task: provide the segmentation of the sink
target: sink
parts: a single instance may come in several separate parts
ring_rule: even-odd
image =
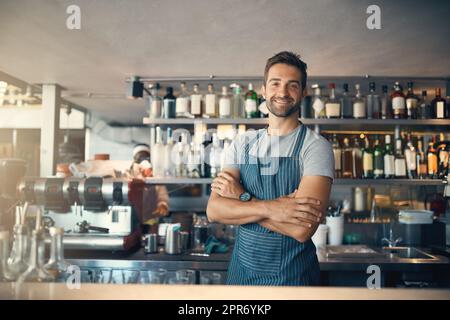
[[[401,259],[424,259],[431,260],[436,259],[435,257],[420,250],[416,248],[412,247],[384,247],[383,246],[382,251],[389,254],[394,257],[397,257]]]

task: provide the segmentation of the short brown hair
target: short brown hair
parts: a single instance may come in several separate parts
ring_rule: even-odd
[[[272,66],[279,63],[284,64],[290,65],[296,67],[300,71],[301,75],[301,81],[302,90],[304,90],[306,86],[307,78],[307,64],[301,60],[300,55],[292,52],[287,51],[283,51],[276,54],[267,60],[264,73],[264,83],[266,83],[269,70]]]

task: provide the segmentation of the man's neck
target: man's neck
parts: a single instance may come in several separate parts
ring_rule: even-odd
[[[287,135],[298,127],[302,123],[298,120],[299,116],[298,112],[294,112],[293,114],[285,118],[281,117],[277,117],[269,112],[269,119],[268,134],[275,136],[282,136]]]

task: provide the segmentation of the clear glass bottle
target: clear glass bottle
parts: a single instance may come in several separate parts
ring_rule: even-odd
[[[419,108],[419,118],[422,119],[429,119],[431,118],[430,105],[427,99],[427,92],[428,91],[424,90],[422,91],[422,95],[420,100],[418,110]]]
[[[445,99],[441,97],[441,88],[436,88],[435,91],[435,98],[432,100],[431,105],[431,109],[433,113],[433,118],[438,119],[445,119],[450,117],[448,108],[450,107],[446,106],[446,102]]]
[[[198,178],[202,177],[200,172],[201,171],[200,164],[201,166],[200,151],[198,145],[195,145],[194,142],[191,142],[190,148],[188,156],[186,170],[187,168],[187,174],[189,178]]]
[[[10,271],[9,266],[7,262],[9,255],[9,241],[10,236],[9,231],[5,230],[0,230],[0,283],[3,282],[14,280],[15,278],[14,274]]]
[[[180,93],[179,95],[176,99],[176,117],[179,118],[189,118],[190,116],[190,96],[188,92],[187,86],[185,82],[181,82],[180,87]]]
[[[244,100],[245,100],[245,114],[246,118],[259,118],[258,103],[258,98],[257,94],[253,89],[253,84],[249,82],[248,87],[248,91],[246,92]]]
[[[367,118],[370,119],[380,119],[381,117],[381,103],[380,96],[375,92],[376,90],[375,82],[370,82],[369,85],[369,93],[367,96]]]
[[[450,146],[450,142],[446,141],[444,133],[441,132],[439,135],[441,140],[437,143],[436,150],[438,157],[438,178],[440,179],[444,179],[448,172],[449,156]]]
[[[360,84],[355,84],[356,95],[353,101],[353,117],[359,119],[368,117],[367,116],[367,114],[365,100],[361,93],[360,88]]]
[[[382,147],[381,147],[378,135],[377,136],[376,134],[373,155],[374,153],[374,177],[375,179],[379,179],[384,178],[384,153]]]
[[[163,167],[164,171],[164,176],[165,176],[169,177],[174,175],[173,169],[174,165],[174,163],[172,157],[172,152],[174,145],[172,130],[169,126],[166,131],[167,133],[167,140],[165,145],[164,146],[163,155],[164,153],[164,159],[163,163],[164,163]]]
[[[50,227],[49,229],[49,233],[51,237],[50,258],[47,264],[44,265],[44,269],[50,274],[54,277],[57,282],[65,282],[70,274],[68,273],[68,269],[70,265],[64,258],[64,248],[63,244],[64,228]]]
[[[395,175],[395,158],[393,148],[391,142],[391,136],[386,134],[385,138],[385,142],[384,163],[384,177],[388,179],[394,177]]]
[[[343,141],[343,146],[342,167],[342,177],[345,178],[353,178],[353,155],[352,157],[353,150],[349,143],[349,138],[345,137]]]
[[[205,96],[205,102],[204,104],[205,108],[203,114],[204,117],[209,118],[216,118],[218,115],[218,105],[217,96],[214,91],[214,87],[212,83],[208,84],[208,91],[206,95]]]
[[[43,268],[44,263],[45,245],[43,232],[40,230],[33,230],[31,236],[31,248],[29,264],[28,268],[18,279],[19,282],[50,282],[55,281],[55,278]]]
[[[342,118],[353,118],[353,98],[349,93],[349,88],[347,83],[343,83],[343,93],[341,97],[342,114]]]
[[[410,119],[417,119],[418,109],[419,98],[414,94],[413,87],[413,82],[408,82],[407,85],[408,90],[406,96],[405,100],[406,98],[407,117]]]
[[[209,163],[210,161],[210,172],[211,178],[216,178],[219,172],[220,172],[221,160],[222,148],[217,133],[213,133],[212,140],[212,146],[210,150]]]
[[[364,148],[362,152],[363,162],[363,178],[368,179],[373,178],[373,174],[374,170],[373,163],[374,162],[373,151],[370,147],[370,143],[368,138],[366,135],[365,140],[365,144]]]
[[[219,117],[222,118],[231,118],[232,113],[231,102],[231,98],[229,94],[228,95],[228,90],[226,86],[222,86],[222,93],[219,99]]]
[[[329,85],[330,93],[329,98],[326,100],[325,105],[326,114],[327,118],[340,118],[341,116],[341,105],[340,100],[336,99],[335,92],[335,83],[330,83]]]
[[[156,128],[156,142],[153,146],[152,150],[151,151],[151,162],[153,169],[153,176],[156,177],[160,177],[164,176],[164,145],[162,139],[162,134],[161,129],[158,125]]]
[[[233,87],[233,99],[232,103],[233,109],[233,117],[236,118],[245,118],[245,113],[244,100],[242,96],[242,90],[241,86],[237,85]]]
[[[336,134],[333,134],[332,143],[332,148],[334,156],[335,168],[335,178],[341,178],[342,176],[342,166],[341,168],[342,162],[342,150],[339,144],[339,142]]]
[[[326,118],[325,104],[324,100],[325,100],[321,95],[321,89],[319,85],[315,84],[311,86],[314,90],[314,95],[312,105],[312,107],[314,111],[314,118],[317,119],[322,118]]]
[[[176,98],[173,94],[173,88],[171,87],[167,87],[166,90],[166,94],[163,99],[163,110],[162,115],[163,113],[163,118],[168,119],[177,117],[176,116]]]
[[[392,105],[393,113],[393,118],[396,119],[402,119],[406,117],[406,105],[405,96],[402,90],[402,88],[399,82],[395,82],[394,87],[394,91],[391,96]]]
[[[391,119],[392,117],[392,106],[390,97],[388,93],[388,87],[387,85],[383,85],[382,87],[381,106],[381,119]]]
[[[155,83],[150,89],[151,95],[149,95],[149,117],[152,119],[156,119],[161,118],[162,114],[162,99],[158,94],[159,88],[160,90],[160,85],[159,83]]]
[[[16,220],[15,224],[13,228],[13,243],[11,252],[8,261],[8,265],[9,269],[16,280],[28,267],[28,255],[30,242],[29,239],[29,230],[27,226],[23,224],[20,220],[20,213],[16,211]],[[20,210],[17,206],[15,210]]]
[[[406,169],[408,178],[412,179],[416,178],[416,155],[417,153],[412,140],[411,135],[409,132],[407,135],[407,139],[406,144],[404,149],[404,153],[406,164]]]
[[[199,84],[194,84],[193,87],[193,93],[192,93],[190,98],[191,106],[191,115],[196,118],[198,118],[202,117],[203,103],[202,95],[199,90]]]

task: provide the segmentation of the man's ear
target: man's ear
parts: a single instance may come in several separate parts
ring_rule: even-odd
[[[302,93],[302,97],[306,97],[308,95],[308,91],[306,85],[305,88],[304,88]]]
[[[265,85],[264,84],[261,86],[260,93],[263,97],[265,99],[266,99],[265,92]]]

